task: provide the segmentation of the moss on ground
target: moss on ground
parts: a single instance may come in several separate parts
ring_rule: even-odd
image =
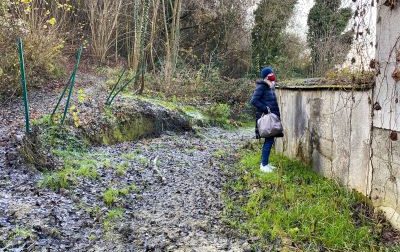
[[[186,105],[182,103],[175,100],[171,101],[168,101],[164,99],[160,99],[152,98],[144,96],[135,96],[124,93],[124,97],[128,98],[137,99],[156,105],[161,106],[169,110],[178,112],[182,114],[190,121],[192,125],[203,126],[210,126],[212,123],[212,119],[201,109],[190,105]]]
[[[142,118],[135,118],[128,122],[122,123],[117,124],[103,130],[100,134],[92,136],[92,140],[96,143],[104,144],[105,145],[109,145],[117,143],[130,141],[152,134],[156,131],[154,121],[148,118],[140,117]]]
[[[272,163],[278,166],[278,170],[272,173],[266,174],[259,171],[259,165],[260,155],[258,151],[244,151],[233,178],[226,186],[226,217],[229,224],[248,235],[259,237],[258,241],[254,246],[255,251],[270,248],[271,244],[276,244],[275,249],[290,251],[400,251],[398,233],[392,229],[388,223],[383,221],[382,215],[374,213],[372,207],[367,200],[355,192],[348,191],[333,181],[323,178],[301,163],[276,154],[272,156]],[[394,240],[388,240],[384,237],[398,237]]]
[[[221,127],[227,129],[235,129],[239,127],[247,126],[249,124],[249,118],[252,118],[248,115],[240,115],[241,119],[237,120],[232,120],[232,109],[228,104],[218,103],[213,104],[205,106],[197,107],[190,105],[188,105],[184,102],[179,101],[175,98],[170,101],[165,99],[165,97],[161,99],[156,98],[152,98],[144,96],[138,96],[127,94],[125,92],[124,96],[128,98],[137,99],[161,106],[172,111],[175,111],[183,115],[190,121],[192,125],[203,127],[212,126],[216,126]],[[250,123],[253,125],[253,122]]]

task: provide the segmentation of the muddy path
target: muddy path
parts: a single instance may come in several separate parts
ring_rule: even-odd
[[[222,190],[227,178],[226,171],[233,168],[236,153],[252,136],[252,130],[225,130],[218,128],[203,128],[194,132],[180,133],[166,132],[158,138],[146,139],[109,146],[93,147],[86,156],[95,164],[96,174],[95,178],[81,177],[75,179],[68,189],[55,190],[39,186],[45,175],[19,162],[8,164],[5,156],[13,162],[14,141],[23,136],[23,122],[22,105],[18,101],[7,104],[3,103],[1,108],[0,141],[0,251],[245,251],[250,249],[249,240],[239,236],[224,224]],[[58,92],[50,93],[32,93],[30,97],[33,119],[49,113],[57,98]],[[80,83],[105,81],[85,76]],[[90,86],[84,88],[90,96],[100,97]],[[111,195],[112,200],[107,202],[105,195]]]
[[[95,180],[82,179],[69,189],[57,192],[37,187],[41,174],[27,170],[9,170],[7,175],[2,172],[0,198],[0,244],[0,251],[183,251],[243,251],[249,249],[248,241],[239,237],[228,229],[221,218],[223,210],[222,188],[227,179],[224,170],[233,166],[235,153],[246,140],[251,137],[251,130],[228,131],[216,128],[201,129],[198,133],[177,134],[168,132],[159,138],[143,140],[111,146],[92,148],[91,153],[98,162],[99,179]],[[119,195],[111,206],[104,203],[103,193],[111,188],[121,190],[133,186],[133,190],[123,196]],[[118,167],[125,166],[125,172],[120,174]],[[117,217],[110,216],[110,212],[119,212]]]

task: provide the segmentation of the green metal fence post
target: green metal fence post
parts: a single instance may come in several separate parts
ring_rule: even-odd
[[[74,74],[74,72],[73,72],[70,77],[60,97],[59,98],[57,103],[51,115],[51,119],[52,119],[58,108],[61,102],[61,101],[70,85],[72,78]]]
[[[26,80],[25,65],[24,56],[23,43],[21,38],[18,39],[18,40],[19,62],[20,60],[21,82],[23,93],[23,98],[25,110],[25,125],[26,131],[27,133],[31,132],[30,126],[30,122],[29,107],[28,94]]]
[[[112,96],[114,92],[121,80],[126,70],[126,68],[124,68],[117,82],[112,89],[108,97],[107,96],[106,105],[111,105],[110,100],[110,99]]]
[[[139,71],[137,70],[134,76],[134,77],[129,80],[120,88],[119,88],[111,98],[108,105],[111,105],[114,100],[118,94],[124,90],[132,81],[135,81],[136,82],[139,76]]]
[[[61,121],[61,125],[63,125],[66,117],[66,115],[68,111],[70,101],[75,83],[75,79],[77,70],[80,62],[81,55],[83,48],[81,45],[80,47],[77,54],[77,61],[75,66],[73,75],[72,75],[70,87],[69,94],[66,103],[62,120]]]

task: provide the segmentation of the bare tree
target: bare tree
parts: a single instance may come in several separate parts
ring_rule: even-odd
[[[142,60],[145,38],[147,33],[148,19],[150,4],[150,0],[133,0],[133,15],[129,17],[133,18],[133,44],[129,43],[131,46],[128,50],[128,65],[135,73],[138,69],[139,65]],[[127,40],[132,40],[132,35],[129,39]]]
[[[120,12],[122,4],[122,0],[85,0],[85,4],[87,8],[88,17],[89,21],[92,39],[92,46],[93,52],[95,57],[99,59],[101,63],[105,62],[108,50],[112,47],[113,43],[112,36],[113,35],[118,22],[118,19]]]
[[[172,11],[171,16],[171,20],[172,19],[171,23],[168,28],[169,21],[169,17],[167,11],[167,7],[165,0],[162,0],[164,22],[165,34],[165,52],[164,73],[165,79],[168,83],[170,81],[175,71],[178,55],[179,50],[180,30],[180,16],[182,3],[181,0],[169,1],[168,5],[169,4]]]
[[[154,43],[158,28],[157,24],[157,20],[160,2],[160,0],[153,0],[152,20],[151,21],[151,30],[149,42],[150,59],[153,71],[155,69],[155,65],[154,60],[155,59],[154,52]]]

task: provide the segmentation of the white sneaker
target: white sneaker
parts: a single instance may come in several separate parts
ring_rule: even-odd
[[[276,170],[276,167],[270,164],[268,164],[269,168],[272,170]]]
[[[269,165],[265,165],[265,166],[261,164],[260,165],[260,170],[263,172],[267,173],[271,173],[272,171],[271,167]]]

